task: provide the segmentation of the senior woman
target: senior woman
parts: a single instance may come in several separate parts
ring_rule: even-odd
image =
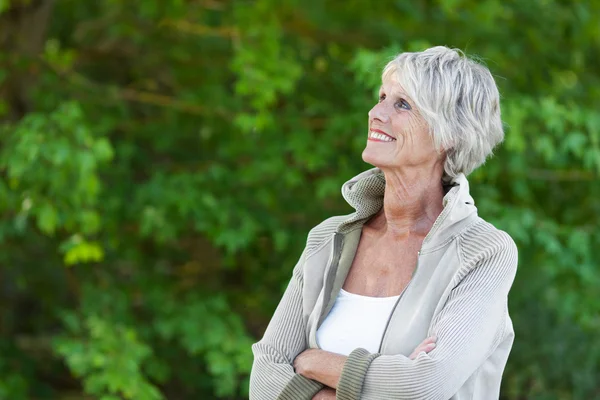
[[[479,217],[465,177],[483,163],[503,137],[498,90],[488,69],[450,48],[435,47],[422,52],[400,54],[384,68],[378,102],[370,111],[363,160],[375,166],[342,185],[343,196],[356,211],[349,215],[329,218],[310,231],[305,248],[293,271],[291,281],[263,337],[253,348],[255,357],[250,380],[250,399],[267,399],[498,399],[501,377],[515,336],[507,306],[507,297],[517,269],[517,249],[510,236]]]

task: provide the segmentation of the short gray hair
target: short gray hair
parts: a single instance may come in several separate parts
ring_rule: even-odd
[[[467,175],[482,164],[504,137],[497,86],[488,68],[471,59],[467,58],[462,51],[442,46],[437,46],[421,52],[407,52],[399,54],[383,69],[382,80],[395,79],[413,101],[424,119],[428,124],[436,149],[443,149],[447,155],[444,167],[445,179],[456,177],[460,173]]]

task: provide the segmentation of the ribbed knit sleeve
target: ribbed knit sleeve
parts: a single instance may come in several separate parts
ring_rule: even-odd
[[[336,399],[341,400],[348,400],[360,398],[364,377],[372,361],[380,355],[376,353],[373,354],[362,348],[358,348],[351,352],[346,360],[338,386],[336,394]]]
[[[503,232],[497,231],[490,245],[488,237],[476,238],[463,247],[465,261],[457,276],[462,277],[452,290],[445,305],[432,322],[427,336],[438,336],[436,348],[428,354],[422,352],[416,359],[411,360],[403,355],[370,355],[365,349],[358,349],[351,353],[344,366],[337,389],[337,398],[345,400],[408,399],[446,400],[452,397],[473,373],[477,370],[496,348],[504,337],[507,308],[507,296],[515,276],[517,264],[517,249],[511,238]],[[490,394],[490,398],[497,398],[497,394]]]
[[[304,252],[293,271],[290,282],[261,340],[253,345],[254,361],[250,377],[250,387],[249,396],[251,400],[266,400],[273,399],[296,400],[311,399],[324,386],[320,383],[313,381],[295,373],[292,364],[296,356],[307,348],[305,333],[306,328],[304,322],[302,312],[302,296]]]

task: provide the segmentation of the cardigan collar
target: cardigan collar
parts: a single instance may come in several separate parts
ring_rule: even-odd
[[[469,184],[465,175],[461,173],[449,182],[450,188],[443,198],[443,208],[423,242],[421,252],[434,249],[444,244],[460,233],[477,215],[477,209],[469,192]],[[344,198],[356,211],[338,226],[337,232],[346,233],[362,225],[380,210],[383,205],[383,201],[386,182],[383,172],[378,168],[373,168],[359,174],[342,185],[342,194]]]

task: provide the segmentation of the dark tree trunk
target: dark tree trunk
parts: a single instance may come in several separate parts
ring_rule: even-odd
[[[36,59],[43,50],[46,39],[47,27],[51,17],[54,0],[34,0],[30,1],[18,0],[12,2],[8,9],[0,15],[0,68],[5,69],[8,75],[0,85],[0,97],[4,99],[9,112],[4,117],[13,121],[19,119],[32,108],[28,98],[29,88],[34,84],[38,69]]]

